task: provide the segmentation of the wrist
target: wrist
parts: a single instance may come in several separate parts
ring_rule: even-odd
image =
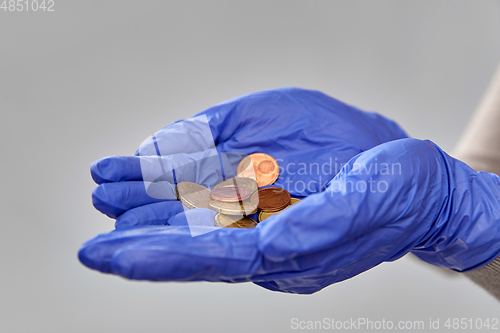
[[[483,172],[476,172],[465,164],[443,153],[443,158],[447,172],[448,182],[446,199],[442,203],[442,207],[427,238],[411,251],[421,259],[435,265],[463,272],[469,271],[488,264],[500,255],[500,176]]]

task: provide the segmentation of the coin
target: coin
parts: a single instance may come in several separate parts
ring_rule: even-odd
[[[260,222],[261,222],[266,219],[272,215],[278,214],[279,212],[280,211],[276,212],[267,212],[261,211],[259,214],[258,218]]]
[[[215,186],[214,188],[218,188],[219,187],[232,185],[234,186],[243,187],[247,189],[252,193],[256,191],[258,187],[257,183],[254,179],[250,178],[242,177],[236,177],[234,178],[226,179]]]
[[[251,202],[247,200],[242,202],[224,202],[213,200],[209,202],[209,208],[223,214],[232,215],[249,215],[255,213],[257,210],[257,206]]]
[[[223,186],[214,188],[211,192],[211,197],[216,200],[220,201],[229,202],[235,202],[242,201],[250,197],[250,192],[247,188],[231,185]]]
[[[261,211],[258,217],[260,223],[262,221],[273,215],[275,215],[282,211],[272,212],[267,212]],[[286,207],[283,210],[298,202],[302,201],[301,200],[296,198],[291,198],[290,200],[290,204]]]
[[[253,193],[250,199],[251,202],[257,206],[258,206],[259,200],[259,191],[257,191]]]
[[[268,212],[274,212],[279,211],[283,209],[289,205],[291,198],[289,192],[282,188],[276,187],[268,187],[270,188],[259,189],[258,193],[259,199],[258,208],[263,211]]]
[[[240,162],[237,168],[237,173],[239,177],[245,177],[255,179],[260,187],[273,184],[277,179],[279,175],[279,166],[276,160],[269,155],[262,153],[254,153],[243,158]]]
[[[179,182],[176,187],[176,194],[178,199],[186,206],[191,209],[198,208],[209,208],[210,190],[201,185],[195,183],[187,182]]]
[[[226,215],[220,213],[218,214],[217,214],[215,218],[216,226],[220,227],[241,228],[254,228],[257,224],[257,222],[250,218],[245,216],[241,218],[241,217]]]

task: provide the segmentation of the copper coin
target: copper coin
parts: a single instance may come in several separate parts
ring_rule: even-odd
[[[242,177],[237,177],[233,178],[227,179],[221,182],[214,187],[215,188],[232,185],[233,186],[243,187],[247,189],[252,193],[256,191],[258,187],[257,183],[254,179],[250,178]]]
[[[259,214],[258,218],[260,223],[262,221],[273,215],[275,215],[282,211],[271,212],[267,212],[261,211]],[[300,202],[302,200],[295,198],[291,198],[290,201],[290,203],[285,209],[291,206],[296,203]]]
[[[191,209],[200,208],[209,208],[210,190],[201,185],[195,183],[189,182],[179,182],[176,187],[176,194],[178,199],[186,206]]]
[[[250,197],[250,191],[243,187],[230,185],[224,186],[214,188],[211,192],[211,197],[215,200],[226,202],[235,202],[242,201]]]
[[[239,177],[245,177],[255,179],[260,187],[273,184],[277,179],[279,175],[279,166],[276,160],[269,155],[262,153],[254,153],[243,158],[240,162],[237,168],[237,173]]]
[[[213,200],[209,202],[209,208],[217,212],[228,215],[236,215],[238,216],[254,214],[257,210],[257,206],[249,201],[237,202],[224,202]]]
[[[268,212],[274,212],[279,211],[283,209],[289,205],[291,198],[289,192],[284,189],[277,187],[268,187],[270,188],[259,189],[258,194],[259,192],[259,199],[258,208],[263,211]]]
[[[248,217],[242,217],[226,215],[220,213],[218,214],[217,214],[215,218],[216,226],[220,227],[241,228],[254,228],[257,224],[257,222],[252,219]]]

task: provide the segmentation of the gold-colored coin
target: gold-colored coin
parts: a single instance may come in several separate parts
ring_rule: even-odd
[[[279,213],[281,211],[275,212],[265,212],[261,211],[259,214],[258,218],[260,222],[264,220],[273,215],[275,215]]]
[[[201,185],[195,183],[189,182],[179,182],[176,187],[176,194],[178,199],[186,206],[191,209],[198,208],[210,208],[209,206],[210,190]]]
[[[223,214],[240,216],[243,215],[249,215],[255,213],[257,210],[257,206],[250,201],[236,202],[224,202],[213,200],[209,202],[209,208]]]
[[[260,222],[264,220],[273,215],[275,215],[284,210],[284,209],[276,212],[266,212],[262,211],[260,212],[258,217],[259,221]],[[290,203],[285,209],[289,207],[294,204],[299,202],[302,200],[295,198],[291,198],[290,201]]]
[[[257,224],[257,222],[250,218],[245,216],[245,217],[226,215],[220,213],[218,214],[217,214],[215,218],[216,226],[220,227],[241,228],[254,228]]]
[[[253,179],[244,177],[236,177],[234,178],[226,179],[215,186],[214,189],[217,188],[225,186],[232,186],[241,187],[245,188],[249,190],[251,194],[257,190],[258,186],[257,182]]]

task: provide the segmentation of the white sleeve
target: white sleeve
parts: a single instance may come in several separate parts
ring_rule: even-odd
[[[499,66],[487,91],[472,118],[468,126],[454,151],[454,156],[478,171],[485,171],[495,173],[500,175],[500,68]],[[500,256],[487,265],[466,273],[465,275],[500,300]]]
[[[459,159],[463,161],[476,170],[480,170],[500,174],[500,67],[499,67],[486,93],[473,116],[467,128],[461,138],[453,154]]]

